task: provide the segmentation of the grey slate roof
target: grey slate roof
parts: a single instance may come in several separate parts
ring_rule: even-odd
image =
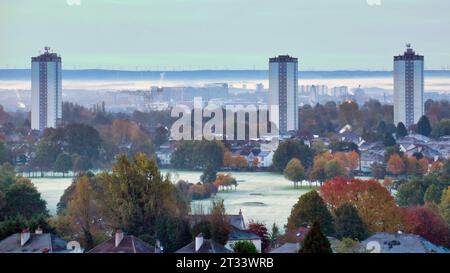
[[[25,245],[21,246],[21,233],[16,233],[0,241],[0,253],[40,253],[47,252],[54,253],[63,252],[67,252],[67,241],[64,240],[50,233],[38,234],[31,233],[29,239]]]
[[[271,250],[270,253],[298,253],[298,249],[299,249],[298,243],[286,243],[281,246],[277,248]]]
[[[380,246],[381,253],[450,253],[450,250],[440,246],[435,245],[422,237],[418,235],[410,234],[381,233],[376,233],[359,244],[365,249],[368,243],[372,241],[378,242]]]
[[[115,247],[115,239],[114,237],[98,245],[89,251],[89,253],[159,253],[160,251],[154,247],[145,242],[138,238],[132,235],[125,235],[120,243],[118,247]]]
[[[232,229],[229,234],[228,240],[230,241],[249,240],[259,240],[261,239],[257,234],[247,231],[239,229],[233,226]]]
[[[218,243],[208,239],[204,239],[203,242],[202,246],[200,248],[197,252],[195,252],[195,241],[192,242],[178,250],[175,252],[178,253],[231,253],[232,251],[226,248],[222,245]]]

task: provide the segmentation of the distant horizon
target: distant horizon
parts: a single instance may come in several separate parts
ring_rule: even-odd
[[[190,72],[213,71],[261,71],[268,71],[268,69],[261,69],[243,68],[239,69],[217,68],[210,68],[188,69],[170,69],[166,70],[140,69],[137,70],[129,69],[99,68],[74,68],[64,69],[63,67],[62,71],[104,71],[127,72]],[[310,69],[305,70],[298,70],[298,72],[393,72],[393,70],[373,69],[328,69],[330,70],[322,69],[316,69],[318,70]],[[31,70],[31,68],[1,68],[0,66],[0,71],[5,71],[12,70],[10,71],[25,70]],[[423,71],[432,72],[450,72],[450,68],[443,69],[426,69]]]

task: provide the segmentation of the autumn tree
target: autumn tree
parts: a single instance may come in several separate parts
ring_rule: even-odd
[[[90,249],[94,247],[94,225],[98,220],[97,210],[97,206],[95,198],[95,194],[93,190],[88,177],[86,176],[81,176],[76,180],[75,185],[75,193],[73,199],[70,200],[66,212],[67,216],[71,218],[71,224],[77,226],[72,230],[80,231],[83,239],[84,245],[86,249]]]
[[[212,206],[210,214],[211,230],[211,238],[215,241],[223,245],[225,245],[228,240],[228,237],[231,230],[231,227],[226,217],[226,212],[224,203],[222,199],[212,200]]]
[[[407,174],[410,175],[418,175],[420,172],[420,167],[417,159],[413,155],[412,157],[407,156],[405,159],[406,164],[405,164],[407,168]]]
[[[340,165],[347,169],[349,171],[356,170],[359,166],[359,154],[355,151],[352,151],[348,152],[337,152],[333,154],[333,158],[339,161]]]
[[[433,243],[446,247],[450,247],[450,230],[448,225],[446,225],[440,216],[435,213],[431,210],[425,207],[411,207],[403,209],[403,223],[405,230],[405,232],[419,235],[425,238]]]
[[[223,163],[225,167],[233,167],[233,155],[231,151],[227,150],[224,153],[224,158]]]
[[[157,166],[155,159],[149,159],[143,154],[139,154],[130,160],[124,155],[119,155],[116,164],[114,164],[110,173],[105,172],[98,175],[99,188],[98,192],[100,206],[103,218],[113,229],[121,229],[136,236],[141,236],[152,237],[156,235],[164,246],[171,244],[171,248],[181,247],[185,243],[184,239],[175,243],[167,239],[162,239],[174,237],[179,238],[184,238],[185,224],[182,220],[185,218],[189,210],[187,200],[184,200],[183,196],[169,179],[161,174]]]
[[[306,175],[305,170],[300,160],[299,160],[295,158],[290,160],[286,167],[284,171],[284,175],[286,178],[294,183],[294,188],[298,188],[298,182],[300,182],[306,178]]]
[[[346,154],[348,162],[348,166],[349,170],[355,170],[359,168],[359,162],[360,158],[359,154],[355,151],[351,151]]]
[[[331,214],[328,210],[327,206],[317,192],[313,190],[301,196],[298,201],[293,207],[286,226],[287,230],[293,230],[301,226],[311,225],[315,222],[318,222],[321,226],[324,233],[328,235],[334,235],[334,228],[333,219]]]
[[[420,175],[424,175],[428,172],[429,168],[429,163],[427,159],[426,158],[422,158],[418,160],[418,168],[417,173]]]
[[[335,159],[328,161],[325,165],[325,166],[324,170],[327,178],[330,179],[341,176],[347,176],[347,172],[345,168],[341,165],[339,161]]]
[[[314,160],[314,163],[309,175],[310,180],[316,181],[316,180],[322,183],[323,182],[327,179],[327,175],[325,172],[325,167],[328,161],[325,158],[316,156]]]
[[[252,168],[257,168],[259,164],[259,160],[258,157],[254,157],[251,164],[252,164]]]
[[[388,190],[377,181],[374,180],[347,179],[340,177],[328,181],[321,186],[320,191],[322,197],[326,204],[335,209],[345,203],[353,205],[358,211],[358,213],[366,225],[370,233],[377,232],[398,232],[400,225],[400,221],[399,212],[394,199]]]
[[[235,166],[237,168],[244,169],[248,167],[248,163],[245,157],[240,155],[233,158],[233,166]]]
[[[431,164],[430,171],[433,172],[437,173],[441,171],[444,165],[444,163],[442,161],[438,160],[436,161],[435,161]]]
[[[230,190],[234,185],[235,189],[237,186],[237,182],[235,178],[229,174],[228,174],[218,173],[216,179],[214,182],[215,187],[218,189],[226,190]]]
[[[395,153],[391,155],[387,164],[387,168],[389,172],[395,175],[403,174],[405,171],[405,165],[403,159],[396,153]]]
[[[270,245],[270,236],[267,228],[264,223],[251,221],[248,226],[247,230],[257,235],[261,238],[261,252],[265,252],[269,249]]]

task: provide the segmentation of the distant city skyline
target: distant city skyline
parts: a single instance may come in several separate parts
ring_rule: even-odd
[[[285,54],[297,56],[304,70],[392,70],[392,56],[398,53],[409,42],[427,58],[425,69],[448,69],[450,65],[449,36],[444,34],[450,31],[450,18],[447,14],[450,7],[450,0],[389,0],[384,1],[368,0],[286,0],[280,1],[258,0],[132,0],[128,1],[108,0],[2,0],[0,12],[0,68],[29,68],[29,56],[37,56],[44,46],[49,46],[65,58],[63,69],[86,69],[91,68],[133,70],[187,70],[210,69],[265,69],[267,58]]]

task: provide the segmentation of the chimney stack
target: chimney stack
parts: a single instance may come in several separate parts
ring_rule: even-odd
[[[198,252],[201,247],[203,244],[203,234],[201,233],[197,235],[195,239],[195,252]]]
[[[42,231],[41,227],[39,227],[35,230],[35,234],[43,234],[43,229]]]
[[[119,229],[117,231],[116,229],[115,238],[115,247],[118,247],[123,239],[124,237],[123,231]]]
[[[23,247],[27,242],[30,238],[30,232],[28,228],[24,229],[21,233],[20,237],[21,241],[21,246]]]

